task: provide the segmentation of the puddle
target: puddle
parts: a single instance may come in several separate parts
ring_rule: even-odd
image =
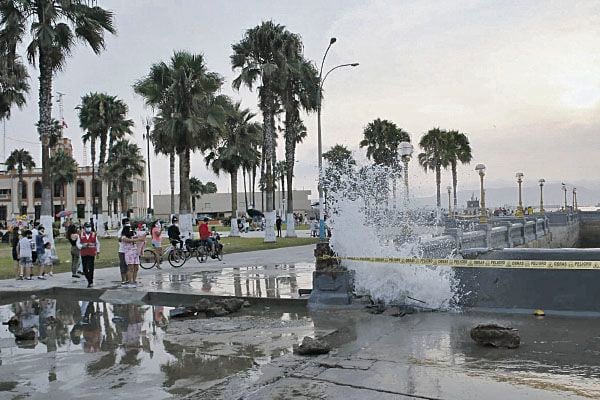
[[[219,268],[212,271],[201,271],[192,273],[180,274],[170,272],[161,272],[156,274],[150,284],[153,289],[185,288],[200,294],[261,297],[272,298],[298,298],[298,288],[312,288],[312,274],[315,268],[313,263],[298,263],[294,264],[282,264],[271,266],[256,266]]]
[[[249,315],[198,320],[183,320],[169,319],[169,310],[173,307],[80,301],[72,298],[52,298],[30,299],[0,306],[0,320],[4,322],[11,320],[14,324],[0,326],[0,393],[33,398],[48,398],[49,394],[60,397],[97,398],[98,390],[109,396],[132,398],[168,398],[175,394],[183,394],[187,390],[269,362],[274,358],[292,352],[292,346],[305,335],[314,333],[313,323],[304,311],[291,313],[261,309],[248,309]],[[263,335],[270,337],[266,344]]]

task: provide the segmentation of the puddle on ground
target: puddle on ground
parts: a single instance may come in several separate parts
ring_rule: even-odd
[[[297,312],[277,312],[263,308],[246,310],[249,315],[198,320],[183,320],[169,319],[170,307],[81,301],[65,297],[30,299],[0,306],[0,321],[13,323],[0,326],[0,397],[9,395],[36,398],[47,398],[49,394],[60,397],[97,398],[99,391],[112,397],[165,399],[193,387],[262,365],[292,351],[292,346],[306,335],[314,333],[312,321],[302,309]]]
[[[298,298],[298,288],[312,288],[312,274],[315,268],[313,263],[297,263],[295,264],[283,264],[267,266],[253,266],[218,268],[212,271],[204,271],[182,274],[173,273],[173,270],[157,273],[150,284],[153,288],[160,289],[179,288],[187,288],[201,294],[260,297],[275,298]]]

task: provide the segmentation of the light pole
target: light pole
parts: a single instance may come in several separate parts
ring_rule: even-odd
[[[546,213],[545,212],[543,205],[543,188],[545,181],[545,179],[541,178],[543,179],[539,179],[540,193],[540,213],[542,214]]]
[[[451,199],[451,194],[452,188],[451,186],[447,186],[448,198],[448,217],[451,218],[452,218],[452,214]]]
[[[572,191],[573,197],[573,211],[574,213],[577,209],[577,199],[576,197],[577,189],[574,187]]]
[[[479,173],[480,179],[480,195],[481,199],[480,210],[480,224],[487,224],[488,220],[487,219],[487,211],[485,205],[484,179],[486,166],[483,164],[477,164],[475,170]]]
[[[145,121],[145,125],[146,133],[145,138],[147,142],[147,155],[148,177],[148,205],[147,214],[152,216],[152,195],[151,176],[150,153],[150,134],[151,122],[152,122],[150,117],[146,117],[144,123]]]
[[[517,210],[515,214],[519,217],[523,217],[524,215],[523,207],[522,202],[522,179],[524,175],[522,172],[517,172],[515,176],[517,178],[518,186],[518,205]]]
[[[564,183],[562,183],[562,189],[564,193],[564,211],[566,214],[567,210],[567,191],[566,184]]]
[[[321,109],[322,91],[323,85],[328,75],[333,71],[339,68],[350,66],[355,67],[359,65],[358,63],[342,64],[332,68],[323,76],[323,68],[327,54],[332,45],[336,42],[336,38],[332,37],[326,50],[323,57],[319,73],[319,84],[317,108],[318,124],[318,158],[319,180],[318,184],[319,200],[319,237],[321,241],[325,239],[324,208],[324,200],[322,184],[322,146],[321,123]]]

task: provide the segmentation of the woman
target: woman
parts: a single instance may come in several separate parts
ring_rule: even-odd
[[[136,282],[137,270],[139,266],[139,254],[137,245],[138,239],[130,225],[125,225],[122,231],[122,235],[121,239],[123,246],[125,261],[128,267],[127,276],[127,284],[123,287],[133,288],[137,287]]]
[[[163,233],[162,226],[159,220],[155,220],[152,225],[151,230],[151,242],[153,247],[157,253],[159,257],[159,264],[162,263],[162,256],[163,252],[162,247],[162,231]],[[160,269],[160,267],[158,264],[157,268]]]
[[[23,280],[23,272],[19,266],[19,259],[17,251],[17,247],[20,239],[19,234],[19,230],[17,226],[12,226],[10,233],[10,242],[12,250],[12,258],[13,258],[16,275],[16,280]]]
[[[79,238],[79,231],[78,227],[74,224],[69,226],[66,236],[68,240],[71,245],[71,249],[72,265],[71,263],[72,277],[75,278],[80,278],[80,275],[78,274],[78,270],[80,263],[80,250],[77,246],[77,242]]]

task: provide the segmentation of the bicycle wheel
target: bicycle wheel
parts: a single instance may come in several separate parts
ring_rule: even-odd
[[[203,263],[206,261],[207,257],[207,250],[205,246],[201,245],[196,251],[196,258],[198,262]]]
[[[146,269],[150,269],[157,265],[158,261],[158,256],[154,250],[150,249],[145,249],[142,254],[140,258],[140,264],[141,268]]]
[[[217,245],[216,251],[216,255],[219,261],[222,261],[223,259],[223,249],[221,245]]]
[[[180,267],[186,262],[187,258],[185,253],[182,249],[176,248],[175,248],[169,253],[168,258],[169,263],[172,267],[176,268]]]

